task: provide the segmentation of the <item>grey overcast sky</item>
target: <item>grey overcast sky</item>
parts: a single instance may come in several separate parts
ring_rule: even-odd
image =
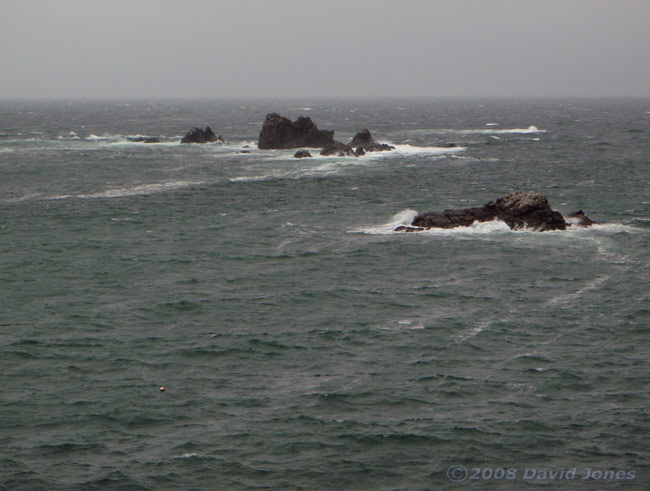
[[[33,97],[152,97],[415,96],[650,96],[650,0],[163,0],[0,0],[0,98]]]

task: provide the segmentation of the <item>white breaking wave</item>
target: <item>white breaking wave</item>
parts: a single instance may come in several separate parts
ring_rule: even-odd
[[[361,233],[377,235],[390,234],[395,233],[394,229],[400,226],[406,226],[410,225],[414,218],[418,215],[417,211],[410,209],[406,209],[399,212],[392,217],[388,223],[381,225],[348,231],[350,233]]]
[[[482,235],[507,232],[510,233],[517,233],[513,230],[504,222],[499,220],[492,220],[494,221],[482,222],[475,221],[472,225],[465,227],[458,227],[450,229],[434,228],[424,230],[416,233],[425,235],[442,236],[473,235]]]
[[[498,133],[509,134],[507,133],[516,134],[524,134],[539,133],[543,133],[547,132],[532,125],[525,129],[519,129],[487,130],[483,131],[488,131],[494,133]]]
[[[454,336],[454,339],[459,342],[462,342],[466,340],[474,337],[485,330],[490,326],[491,322],[485,322],[480,324],[480,325],[469,330],[458,334]]]
[[[452,129],[432,129],[412,130],[411,133],[424,134],[527,134],[546,133],[546,130],[540,129],[533,125],[526,128],[496,129],[497,128],[481,129],[462,129],[458,130]]]
[[[472,225],[465,227],[458,227],[450,229],[438,228],[424,229],[413,233],[419,235],[448,236],[461,235],[482,235],[494,233],[515,232],[505,222],[497,220],[486,222],[481,222],[475,221]],[[392,217],[389,223],[371,227],[367,227],[350,231],[352,233],[361,233],[374,235],[397,234],[404,234],[407,232],[396,232],[395,229],[400,226],[410,226],[413,220],[418,214],[415,210],[407,209],[398,213]]]
[[[566,231],[574,233],[579,234],[591,234],[600,232],[605,233],[612,234],[624,232],[627,233],[642,233],[647,231],[643,229],[628,225],[617,223],[606,223],[602,224],[595,224],[589,227],[581,227],[573,226],[566,229]],[[555,233],[557,232],[564,233],[565,231],[553,231],[544,233]]]
[[[353,165],[357,162],[363,162],[371,159],[386,158],[397,155],[400,156],[416,155],[423,156],[438,156],[449,155],[464,151],[466,147],[459,146],[455,147],[425,146],[413,146],[409,144],[397,144],[390,142],[385,142],[395,147],[395,149],[388,151],[367,152],[366,154],[358,157],[352,156],[344,156],[342,157],[335,155],[326,156],[320,155],[320,149],[308,148],[312,156],[312,158],[296,159],[293,156],[298,149],[266,150],[254,153],[264,160],[300,160],[306,163],[316,160],[326,160],[330,161],[335,160],[344,165]]]
[[[569,227],[565,230],[556,230],[540,232],[527,228],[515,230],[511,229],[505,222],[496,219],[491,221],[483,222],[476,221],[470,226],[451,228],[452,229],[438,228],[423,229],[409,234],[441,236],[466,235],[481,235],[507,232],[515,234],[541,234],[545,236],[572,234],[617,233],[644,233],[646,230],[618,223],[602,224],[595,224],[589,227]],[[402,226],[410,226],[414,218],[418,215],[417,211],[410,209],[405,209],[392,216],[388,222],[384,224],[356,229],[347,232],[352,233],[360,233],[376,235],[397,234],[404,234],[408,232],[395,232],[396,228]]]
[[[163,136],[157,136],[137,134],[129,134],[127,135],[105,133],[101,135],[91,134],[83,139],[87,141],[103,144],[120,145],[142,145],[143,141],[136,141],[134,139],[155,137],[159,139],[160,141],[156,143],[148,143],[147,146],[154,145],[179,145],[181,137],[170,139]],[[80,139],[77,135],[72,136],[72,134],[68,137],[59,137],[59,139]]]
[[[365,155],[378,156],[389,156],[390,154],[409,155],[440,155],[451,154],[465,150],[465,147],[426,147],[412,146],[408,144],[391,144],[397,148],[389,152],[376,152]]]
[[[242,176],[229,178],[229,182],[252,182],[265,180],[270,179],[285,177],[285,176],[276,175],[268,174],[270,175],[250,176]]]
[[[189,459],[193,458],[202,459],[214,459],[214,457],[193,452],[191,453],[186,453],[179,456],[175,456],[171,458],[178,459]]]
[[[152,194],[194,186],[206,184],[206,181],[173,181],[171,182],[146,184],[134,186],[130,186],[111,188],[104,191],[90,194],[66,195],[60,195],[47,198],[53,200],[75,198],[113,198]]]

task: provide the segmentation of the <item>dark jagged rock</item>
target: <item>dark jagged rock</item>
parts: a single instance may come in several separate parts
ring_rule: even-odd
[[[341,157],[344,156],[357,156],[353,148],[350,146],[337,141],[327,146],[321,150],[320,154],[324,156],[332,156],[332,155]]]
[[[310,152],[306,150],[299,150],[294,154],[294,158],[311,158],[312,156]]]
[[[276,113],[272,113],[267,115],[258,139],[258,147],[261,149],[286,149],[307,147],[318,148],[322,148],[334,143],[333,135],[334,131],[323,130],[319,130],[309,117],[299,117],[296,121],[292,122],[287,118],[283,117]]]
[[[567,216],[567,225],[570,226],[588,227],[596,223],[587,216],[586,216],[582,210],[580,210]]]
[[[196,143],[201,143],[216,142],[225,143],[221,135],[217,136],[214,133],[208,125],[204,130],[197,127],[192,128],[182,139],[181,142],[183,144]]]
[[[482,222],[497,220],[503,221],[513,230],[528,228],[538,231],[559,230],[566,230],[567,224],[562,215],[558,212],[551,209],[545,196],[535,191],[513,193],[490,202],[479,208],[454,209],[441,212],[428,213],[416,216],[410,227],[399,227],[395,230],[409,232],[432,228],[452,228],[472,225],[475,221]]]
[[[366,154],[365,149],[364,151],[363,147],[358,147],[354,152],[356,156],[362,156]]]
[[[351,147],[363,148],[364,152],[387,151],[395,149],[395,147],[384,143],[380,143],[376,142],[370,133],[368,129],[364,129],[357,133],[349,144],[350,148]]]
[[[350,143],[350,146],[362,147],[376,142],[375,141],[368,129],[364,129],[355,135]]]
[[[440,145],[441,148],[457,148],[458,146],[457,144],[453,143],[445,143]]]

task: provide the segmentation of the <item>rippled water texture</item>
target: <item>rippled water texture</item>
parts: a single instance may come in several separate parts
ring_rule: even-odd
[[[0,484],[6,489],[419,489],[522,489],[539,483],[549,489],[648,489],[648,371],[650,187],[650,101],[343,100],[209,101],[0,102],[0,367]],[[600,224],[592,228],[559,232],[512,231],[498,221],[462,229],[406,234],[392,232],[421,212],[479,205],[513,191],[531,189],[544,193],[553,208],[565,214],[581,209]],[[254,146],[266,113],[275,111],[293,118],[304,114],[345,142],[366,126],[378,140],[397,145],[395,152],[345,158],[292,159],[293,151],[260,151]],[[454,484],[446,473],[451,466],[515,469],[515,479],[477,479]],[[225,145],[179,145],[180,138],[191,126],[208,126],[226,139]],[[577,480],[524,479],[525,470],[556,470],[577,468]],[[635,472],[636,479],[583,480],[587,469]],[[139,135],[160,138],[159,144],[133,143],[128,139]]]

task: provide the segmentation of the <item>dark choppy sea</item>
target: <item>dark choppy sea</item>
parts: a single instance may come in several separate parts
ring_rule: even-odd
[[[5,101],[0,103],[0,489],[10,490],[173,489],[524,489],[648,489],[650,485],[649,435],[650,217],[650,100],[320,100],[289,101]],[[405,234],[391,232],[420,212],[479,205],[513,191],[531,189],[547,194],[552,207],[565,214],[581,209],[601,224],[589,229],[560,232],[513,232],[497,222],[460,230]],[[255,145],[265,114],[274,110],[292,118],[305,114],[344,141],[366,126],[380,140],[398,145],[395,152],[352,158],[292,159],[293,151],[259,151]],[[226,145],[179,145],[179,138],[193,126],[207,125],[226,139]],[[140,135],[160,138],[160,144],[131,143],[127,138]]]

